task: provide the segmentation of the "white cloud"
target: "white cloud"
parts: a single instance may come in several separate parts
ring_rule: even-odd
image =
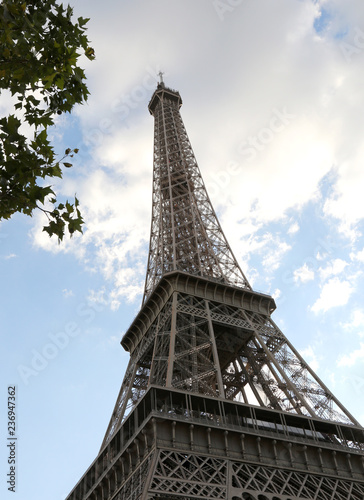
[[[319,273],[322,280],[324,281],[330,277],[331,276],[341,274],[344,270],[348,264],[347,262],[339,258],[333,260],[328,264],[326,268],[319,268]]]
[[[287,232],[289,234],[294,234],[298,232],[300,228],[297,222],[293,222],[295,223],[292,223]]]
[[[348,367],[352,366],[359,360],[360,360],[364,359],[364,343],[360,343],[360,348],[351,352],[350,354],[341,356],[336,364],[341,367],[345,366]]]
[[[364,247],[362,250],[357,252],[357,253],[352,252],[350,255],[350,258],[354,261],[363,262],[364,264]]]
[[[360,232],[356,229],[356,225],[364,216],[364,207],[362,201],[362,187],[364,183],[364,173],[362,167],[361,160],[364,155],[364,148],[360,149],[357,147],[355,153],[351,159],[350,163],[346,162],[341,165],[338,170],[339,176],[336,183],[334,193],[326,201],[324,207],[325,214],[333,217],[339,220],[339,230],[354,241],[360,236]]]
[[[342,327],[347,330],[350,331],[359,330],[358,334],[360,335],[358,336],[364,336],[364,311],[360,309],[355,309],[351,314],[350,319],[347,323],[342,323]]]
[[[44,219],[38,215],[37,225],[33,232],[34,244],[48,251],[73,253],[91,271],[103,275],[106,285],[102,302],[106,302],[113,309],[119,308],[121,297],[132,302],[142,291],[146,266],[147,246],[149,240],[151,200],[151,173],[137,176],[129,156],[124,156],[124,163],[117,162],[117,156],[109,152],[105,161],[115,165],[112,169],[90,168],[90,172],[87,176],[76,178],[66,178],[59,188],[65,197],[76,191],[81,202],[81,209],[85,222],[84,235],[76,235],[71,239],[65,238],[61,245],[40,230],[44,223]],[[127,154],[132,156],[134,149],[130,149]]]
[[[322,254],[319,250],[316,255],[316,259],[319,261],[320,261],[324,260],[325,256],[326,255]]]
[[[62,291],[63,296],[66,298],[74,296],[74,294],[72,290],[64,289]]]
[[[92,289],[90,289],[87,298],[88,303],[95,304],[99,306],[103,306],[108,304],[108,301],[106,297],[106,292],[105,288],[101,288],[97,291]]]
[[[276,288],[272,294],[272,297],[276,300],[278,300],[281,296],[282,293],[280,289]]]
[[[274,271],[279,268],[282,259],[284,255],[291,249],[290,245],[283,241],[277,242],[275,240],[275,248],[271,248],[266,254],[262,262],[265,268],[270,271]]]
[[[325,312],[331,308],[346,305],[350,297],[354,290],[351,284],[347,281],[340,281],[340,278],[335,277],[328,280],[322,287],[320,296],[313,305],[310,309],[315,313],[321,312]]]
[[[234,227],[230,218],[230,212],[226,211],[222,220],[222,225],[225,229],[225,233],[232,248],[240,248],[241,255],[248,261],[250,257],[259,255],[261,258],[261,262],[264,267],[266,273],[270,274],[279,268],[283,258],[287,252],[291,249],[291,246],[278,235],[267,232],[261,235],[252,235],[251,237],[242,239],[242,235],[238,232],[234,232]]]
[[[5,260],[9,260],[17,257],[18,256],[14,253],[11,253],[3,257]]]
[[[300,351],[301,355],[308,364],[312,370],[314,370],[316,373],[319,367],[319,363],[316,355],[314,350],[312,346],[308,346],[308,347]]]
[[[301,268],[297,269],[293,272],[293,278],[296,283],[300,282],[302,283],[306,283],[314,279],[314,271],[308,267],[307,263],[305,263]]]

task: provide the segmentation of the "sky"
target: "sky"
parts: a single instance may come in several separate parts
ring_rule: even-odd
[[[60,158],[67,147],[80,149],[72,169],[65,169],[63,179],[52,182],[60,200],[72,199],[76,192],[86,224],[83,234],[59,243],[41,230],[46,221],[41,213],[30,218],[20,214],[0,224],[1,330],[1,498],[15,498],[7,489],[8,458],[6,405],[9,387],[16,387],[16,499],[21,500],[63,500],[98,454],[129,359],[119,342],[140,308],[147,262],[151,212],[153,145],[153,119],[146,108],[163,70],[165,84],[180,91],[183,101],[181,113],[207,189],[226,236],[244,272],[254,289],[274,296],[277,306],[272,318],[333,393],[360,422],[364,424],[364,142],[364,6],[362,0],[103,0],[73,0],[75,17],[89,17],[88,34],[96,54],[96,61],[82,61],[91,94],[87,103],[69,115],[58,117],[50,136]],[[9,100],[3,95],[0,102],[0,117],[10,112]]]

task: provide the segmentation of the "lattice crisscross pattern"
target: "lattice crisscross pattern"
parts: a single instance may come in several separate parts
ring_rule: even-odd
[[[218,281],[251,289],[249,283],[241,270],[225,237],[212,206],[205,187],[190,143],[179,110],[182,103],[179,93],[166,88],[160,84],[151,101],[149,108],[155,119],[152,217],[149,255],[143,302],[148,298],[163,274],[171,271],[180,270],[194,275],[207,276]]]
[[[264,314],[251,312],[242,308],[182,293],[175,292],[168,300],[145,334],[132,354],[110,424],[104,439],[108,441],[151,384],[163,387],[171,387],[209,396],[223,397],[227,399],[320,418],[346,423],[354,423],[350,415],[335,397],[310,368],[271,319]]]
[[[284,495],[287,500],[310,500],[314,499],[321,500],[363,500],[364,496],[364,485],[359,483],[352,482],[342,479],[338,479],[301,472],[279,469],[275,469],[267,467],[234,462],[233,465],[232,485],[235,489],[235,493],[239,489],[243,492],[253,492],[270,493],[280,495]]]
[[[152,483],[151,491],[156,492],[172,494],[179,494],[193,498],[198,498],[212,500],[226,498],[226,488],[227,464],[225,460],[221,460],[210,457],[179,453],[174,451],[161,451],[159,456]]]

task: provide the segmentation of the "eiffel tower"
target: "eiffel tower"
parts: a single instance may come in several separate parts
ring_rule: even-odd
[[[98,456],[69,495],[66,500],[216,500],[364,500],[364,429],[327,388],[271,319],[276,306],[271,296],[255,292],[244,275],[224,235],[207,193],[179,111],[183,101],[179,92],[167,87],[161,78],[147,108],[154,118],[154,160],[151,234],[144,294],[141,309],[120,343],[130,354],[130,361]]]

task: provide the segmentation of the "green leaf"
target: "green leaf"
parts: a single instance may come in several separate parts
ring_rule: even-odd
[[[47,133],[46,129],[44,129],[36,135],[35,140],[35,141],[37,145],[43,145],[47,144],[48,140],[47,139]]]
[[[87,24],[90,19],[89,18],[85,18],[79,17],[78,20],[79,26],[82,27]]]
[[[93,48],[89,47],[88,47],[85,52],[86,57],[91,60],[95,59],[95,52]]]
[[[86,32],[87,18],[79,17],[75,24],[72,19],[73,12],[70,6],[65,7],[57,0],[32,1],[18,0],[3,0],[0,4],[0,36],[2,65],[0,71],[0,89],[7,89],[16,100],[14,107],[18,116],[0,117],[0,158],[1,162],[0,181],[6,183],[6,195],[0,199],[0,219],[9,219],[16,211],[31,216],[38,203],[42,203],[52,194],[50,202],[55,206],[57,198],[50,186],[44,186],[44,178],[62,177],[61,167],[49,139],[48,130],[54,123],[56,115],[71,111],[75,105],[84,103],[89,95],[84,70],[77,65],[82,52],[91,60],[95,58],[94,50],[90,47]],[[54,233],[61,242],[67,224],[70,234],[81,229],[83,221],[78,208],[78,199],[74,206],[67,202],[51,212],[46,212],[50,220],[44,229],[51,237]],[[35,129],[33,140],[22,134],[21,122]],[[65,156],[76,154],[79,150],[67,148]],[[65,162],[63,167],[70,168],[73,164]]]

